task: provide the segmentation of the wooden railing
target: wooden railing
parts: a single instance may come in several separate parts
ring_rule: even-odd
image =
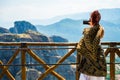
[[[20,52],[21,52],[21,75],[22,73],[21,78],[22,80],[26,80],[26,54],[28,54],[38,62],[40,63],[38,64],[43,64],[43,68],[44,67],[46,71],[38,78],[38,80],[42,80],[50,73],[60,80],[66,80],[65,78],[53,70],[55,70],[60,64],[61,66],[61,63],[65,61],[66,57],[67,58],[76,51],[76,49],[77,43],[59,43],[43,42],[22,42],[24,43],[16,42],[0,42],[0,46],[16,46],[19,48],[12,48],[16,50],[13,54],[13,55],[9,60],[7,63],[8,64],[3,64],[3,63],[0,59],[0,68],[2,71],[0,73],[0,80],[2,79],[3,75],[5,75],[5,73],[10,80],[15,80],[15,79],[11,73],[10,74],[9,68],[11,64]],[[69,50],[61,59],[57,61],[57,63],[51,66],[47,65],[48,64],[44,61],[37,55],[36,55],[32,50],[37,48],[32,48],[31,50],[30,46],[67,46],[67,47]],[[120,42],[105,42],[101,43],[103,47],[104,46],[105,46],[104,48],[106,49],[105,52],[106,57],[110,52],[110,78],[111,80],[115,80],[115,54],[116,52],[119,57],[120,57],[120,49],[119,51]],[[0,48],[0,50],[10,50],[7,48]],[[76,70],[76,80],[78,80],[78,73]],[[51,49],[55,49],[53,48],[57,49],[56,47],[49,48]],[[79,59],[80,58],[76,58],[77,60],[75,61],[78,61]],[[77,62],[75,62],[76,66],[78,65]],[[37,49],[41,49],[43,48],[39,48]]]
[[[109,46],[105,49],[107,50],[103,53],[107,56],[109,53],[110,55],[110,64],[109,62],[110,66],[110,80],[115,80],[115,63],[116,65],[115,60],[115,54],[119,56],[120,58],[120,49],[119,51],[120,47],[120,42],[105,42],[101,44],[103,45],[101,46]],[[120,64],[120,63],[119,62],[119,64]]]

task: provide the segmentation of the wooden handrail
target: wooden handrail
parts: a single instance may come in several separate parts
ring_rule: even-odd
[[[20,43],[25,43],[29,46],[75,46],[79,43],[74,42],[70,43],[72,42],[0,42],[0,46],[12,46],[10,45],[15,46],[20,46],[22,44]],[[102,42],[101,45],[109,45],[113,44],[116,45],[120,45],[120,42]]]
[[[3,46],[12,46],[10,45],[15,46],[22,46],[20,45],[25,43],[27,46],[76,46],[78,44],[76,43],[61,42],[57,43],[59,42],[0,42],[0,45]]]
[[[113,44],[116,45],[120,45],[120,42],[102,42],[101,45],[109,45]]]

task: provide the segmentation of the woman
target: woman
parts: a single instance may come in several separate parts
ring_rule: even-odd
[[[79,64],[79,68],[80,76],[79,80],[104,80],[106,75],[107,70],[106,69],[106,64],[105,57],[103,53],[103,50],[100,45],[100,40],[103,36],[104,34],[104,30],[102,26],[100,26],[99,22],[101,18],[101,16],[99,12],[100,11],[95,10],[97,11],[93,11],[91,14],[89,22],[89,26],[90,26],[89,28],[85,28],[83,32],[83,37],[80,41],[77,46],[78,57],[80,57]]]

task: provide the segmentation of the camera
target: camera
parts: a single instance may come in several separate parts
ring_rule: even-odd
[[[89,25],[90,20],[89,22],[89,20],[85,20],[84,19],[83,24]]]

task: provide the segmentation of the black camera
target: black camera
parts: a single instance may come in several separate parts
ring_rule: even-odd
[[[89,20],[85,20],[84,19],[83,24],[89,25],[90,20],[89,22]]]

